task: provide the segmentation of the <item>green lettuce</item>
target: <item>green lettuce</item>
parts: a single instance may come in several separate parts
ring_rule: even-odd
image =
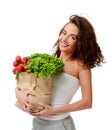
[[[63,71],[64,65],[63,61],[55,56],[50,55],[45,53],[36,53],[32,54],[29,58],[30,62],[27,66],[28,70],[26,72],[30,73],[34,73],[36,77],[44,77],[46,78],[51,77],[55,75],[60,75]]]

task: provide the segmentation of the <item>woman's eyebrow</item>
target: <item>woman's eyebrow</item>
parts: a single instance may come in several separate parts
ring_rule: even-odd
[[[68,32],[64,29],[63,28],[62,32],[65,31],[63,32]]]
[[[77,35],[75,34],[71,34],[69,35],[77,37]],[[63,32],[68,32],[64,29],[63,28],[62,32],[65,31]]]

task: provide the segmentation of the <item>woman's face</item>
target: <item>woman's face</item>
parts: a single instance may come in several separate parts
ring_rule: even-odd
[[[62,51],[70,53],[74,53],[75,49],[76,49],[77,39],[79,33],[79,29],[78,28],[75,24],[71,23],[68,23],[64,28],[61,33],[59,37],[59,46],[61,53]]]

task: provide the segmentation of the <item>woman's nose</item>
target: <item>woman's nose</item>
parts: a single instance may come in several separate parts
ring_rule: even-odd
[[[68,36],[64,36],[62,39],[62,41],[67,41],[68,40]]]

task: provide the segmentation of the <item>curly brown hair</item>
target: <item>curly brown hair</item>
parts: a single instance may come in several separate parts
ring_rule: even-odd
[[[71,17],[70,15],[69,22],[65,24],[63,28],[61,30],[59,34],[60,35],[64,28],[68,23],[72,23],[76,25],[77,26],[79,30],[79,34],[77,38],[78,42],[77,43],[77,47],[74,53],[74,58],[76,58],[83,63],[83,65],[87,67],[88,68],[93,68],[97,66],[101,66],[102,63],[104,63],[104,57],[98,44],[96,38],[95,32],[93,27],[89,21],[85,18],[81,16],[76,15],[72,15]],[[58,39],[53,47],[55,48],[55,51],[54,55],[58,57],[60,56],[60,50],[58,44],[59,40]]]

